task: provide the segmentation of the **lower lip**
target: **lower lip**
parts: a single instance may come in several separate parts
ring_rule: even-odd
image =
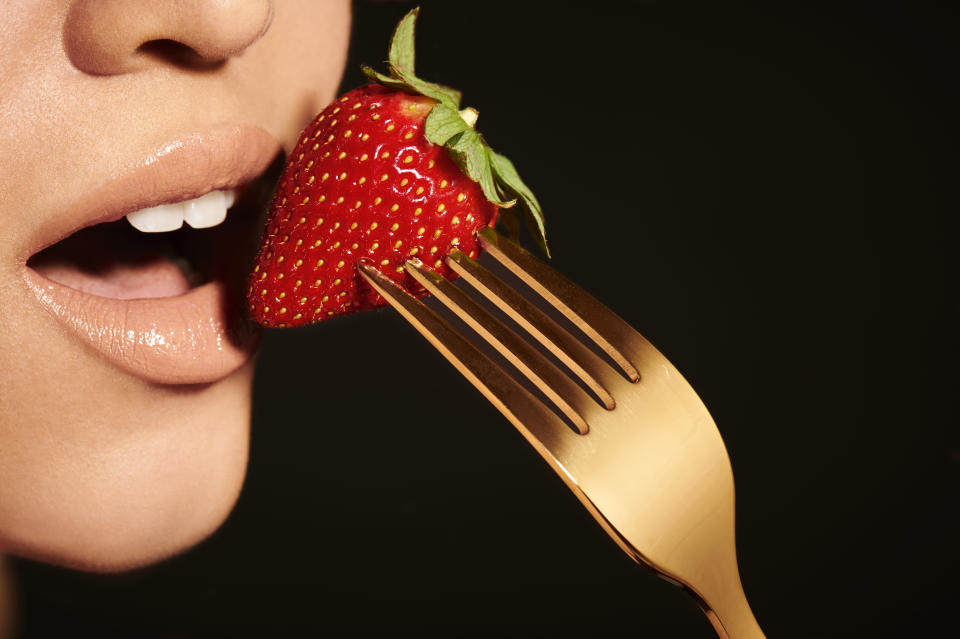
[[[31,269],[26,269],[25,279],[42,306],[83,342],[121,369],[151,382],[166,384],[210,383],[225,377],[248,361],[255,349],[261,330],[240,314],[238,300],[232,299],[226,283],[214,281],[173,297],[128,300],[103,297],[79,291],[45,278]]]

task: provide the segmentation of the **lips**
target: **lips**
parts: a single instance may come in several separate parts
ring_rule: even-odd
[[[41,307],[78,340],[122,370],[151,382],[166,384],[208,383],[224,378],[249,360],[258,342],[259,330],[244,314],[241,289],[259,229],[258,216],[264,210],[275,175],[270,166],[280,155],[280,144],[259,127],[232,126],[171,141],[93,191],[31,236],[25,249],[23,280]],[[188,223],[173,233],[144,234],[132,227],[139,215],[139,226],[161,225],[148,230],[163,231]],[[239,198],[220,225],[213,219],[225,211],[224,200],[236,192]],[[131,223],[121,219],[130,213]]]

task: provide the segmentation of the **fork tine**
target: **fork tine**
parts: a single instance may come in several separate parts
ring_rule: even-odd
[[[521,385],[501,367],[474,346],[434,312],[368,264],[361,262],[359,270],[368,283],[379,293],[450,362],[505,416],[554,468],[565,475],[566,471],[551,451],[564,451],[576,446],[579,438],[563,421]]]
[[[639,381],[639,374],[635,365],[623,353],[636,339],[636,331],[609,309],[559,273],[536,258],[520,247],[502,237],[492,229],[486,228],[478,233],[483,249],[517,276],[569,319],[615,361],[632,382]]]
[[[420,260],[407,260],[406,272],[464,321],[542,391],[571,421],[582,435],[589,431],[587,416],[596,404],[576,383],[533,347],[453,284],[439,275],[423,268]]]
[[[613,372],[601,359],[534,305],[474,260],[455,249],[447,256],[446,263],[465,280],[498,307],[559,359],[596,394],[605,408],[612,410],[617,404],[608,390],[606,380]]]

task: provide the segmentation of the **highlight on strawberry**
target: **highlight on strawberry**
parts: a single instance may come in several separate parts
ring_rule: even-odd
[[[498,211],[512,230],[515,226],[514,211],[518,210],[547,255],[543,216],[538,202],[508,159],[492,150],[476,130],[477,111],[460,107],[461,92],[419,79],[414,72],[414,29],[418,8],[401,19],[390,42],[387,76],[364,66],[363,71],[374,83],[348,92],[324,109],[304,130],[285,167],[269,213],[265,233],[248,286],[249,310],[256,321],[270,327],[294,327],[387,304],[358,273],[357,262],[366,260],[415,296],[427,294],[404,270],[404,263],[413,256],[433,271],[451,280],[456,276],[443,259],[454,248],[474,258],[480,253],[476,232],[497,223]]]

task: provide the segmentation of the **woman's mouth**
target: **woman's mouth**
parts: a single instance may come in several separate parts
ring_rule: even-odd
[[[235,202],[237,189],[211,191],[194,199],[146,208],[128,214],[121,220],[87,227],[31,257],[27,265],[42,276],[81,292],[114,299],[173,298],[214,279],[213,267],[229,240],[230,225],[224,223],[229,208]],[[242,215],[248,211],[238,211],[231,221]]]
[[[79,339],[115,365],[148,381],[168,384],[205,383],[221,379],[244,364],[254,352],[260,331],[244,312],[243,287],[272,190],[281,166],[278,143],[258,129],[234,128],[171,145],[95,195],[74,215],[80,228],[28,257],[23,279],[43,308]]]

